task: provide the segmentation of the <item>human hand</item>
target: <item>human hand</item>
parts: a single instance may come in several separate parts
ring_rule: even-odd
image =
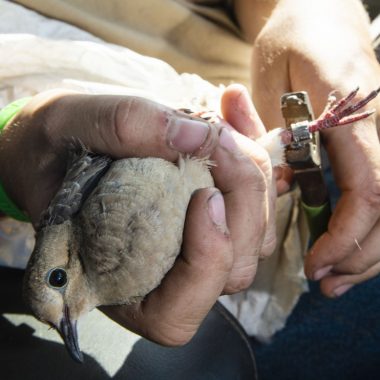
[[[187,115],[150,101],[134,97],[84,95],[60,90],[43,92],[33,98],[1,133],[1,161],[0,176],[2,183],[11,199],[28,215],[35,226],[38,222],[40,215],[60,186],[66,171],[68,152],[73,145],[82,144],[91,151],[101,154],[106,154],[114,158],[137,156],[152,156],[161,157],[171,161],[177,160],[179,153],[195,153],[201,147],[201,153],[208,156],[217,143],[217,131],[204,121],[194,121]]]
[[[210,156],[219,165],[212,170],[216,185],[224,196],[215,188],[199,190],[194,196],[188,208],[182,252],[174,266],[157,289],[148,295],[144,301],[132,306],[105,308],[106,313],[128,328],[161,343],[173,345],[186,342],[193,334],[218,297],[223,292],[236,292],[249,285],[254,277],[258,256],[268,254],[274,242],[274,233],[262,249],[263,236],[268,229],[269,208],[268,204],[270,193],[267,189],[270,173],[265,152],[258,150],[258,164],[254,153],[243,154],[238,147],[240,143],[233,139],[240,135],[227,124],[212,126],[203,121],[194,121],[189,116],[149,101],[133,97],[97,96],[48,92],[35,97],[0,135],[1,153],[0,178],[9,195],[21,209],[25,210],[36,225],[40,214],[61,184],[65,171],[68,150],[73,141],[79,141],[94,152],[108,154],[115,158],[133,156],[158,156],[175,162],[180,153],[197,153]]]
[[[223,124],[218,146],[210,157],[217,165],[211,169],[216,184],[224,196],[224,206],[220,196],[207,190],[197,192],[189,205],[185,228],[183,249],[174,266],[157,289],[147,296],[143,302],[130,306],[102,308],[117,322],[155,341],[168,345],[178,345],[186,343],[193,335],[215,301],[220,294],[234,293],[244,289],[252,283],[256,272],[259,258],[271,254],[276,244],[274,217],[275,186],[272,181],[272,170],[267,152],[257,144],[238,132],[260,136],[265,130],[251,102],[247,92],[240,86],[232,86],[226,89],[222,99],[223,116],[231,125]],[[218,201],[218,205],[211,205],[211,200]]]
[[[380,69],[372,50],[368,29],[368,20],[360,1],[323,1],[280,0],[276,8],[255,43],[252,66],[253,80],[253,97],[259,113],[267,126],[280,126],[283,122],[277,104],[280,97],[285,92],[307,90],[317,116],[323,111],[328,94],[333,90],[338,90],[340,94],[345,95],[357,86],[361,87],[361,96],[366,95],[380,84]],[[380,255],[377,248],[380,237],[377,231],[380,227],[379,177],[380,173],[380,150],[374,117],[349,126],[321,132],[328,153],[336,182],[342,193],[327,230],[314,245],[305,260],[305,272],[310,279],[321,280],[321,290],[326,295],[332,297],[341,295],[353,285],[368,279],[380,273]],[[376,107],[378,124],[380,107],[378,99],[368,106]]]

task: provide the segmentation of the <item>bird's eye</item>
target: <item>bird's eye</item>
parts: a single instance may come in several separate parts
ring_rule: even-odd
[[[54,268],[56,269],[51,270],[49,274],[48,275],[48,284],[53,287],[57,288],[61,288],[65,286],[67,282],[67,274],[65,270],[61,268]]]

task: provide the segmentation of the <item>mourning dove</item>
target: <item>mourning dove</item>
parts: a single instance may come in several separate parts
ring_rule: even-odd
[[[157,158],[131,158],[114,161],[104,156],[97,156],[84,151],[81,155],[74,154],[61,188],[51,202],[49,207],[42,215],[36,238],[36,245],[26,270],[24,285],[24,295],[35,316],[59,331],[72,357],[82,362],[82,355],[79,349],[76,324],[80,317],[99,305],[115,305],[136,303],[158,286],[173,264],[180,251],[187,206],[194,191],[198,189],[213,186],[207,160],[181,156],[176,164]],[[309,123],[307,127],[310,132],[366,117],[371,113],[347,116],[359,108],[355,106],[349,113],[341,108],[354,97],[353,93],[338,103],[330,102],[330,108],[318,119]],[[290,131],[279,128],[272,131],[257,141],[269,151],[274,166],[284,163],[284,148],[294,141]]]
[[[204,159],[181,157],[177,165],[159,158],[130,158],[111,162],[108,158],[85,153],[75,158],[66,175],[63,186],[52,201],[48,210],[43,214],[36,238],[36,245],[26,271],[24,286],[24,294],[36,317],[48,323],[59,331],[71,355],[81,362],[82,357],[78,344],[76,324],[80,316],[100,305],[130,304],[139,300],[159,285],[163,277],[172,266],[180,250],[186,211],[192,193],[199,188],[213,186],[213,181],[207,166],[208,162]],[[87,200],[85,195],[94,187]]]

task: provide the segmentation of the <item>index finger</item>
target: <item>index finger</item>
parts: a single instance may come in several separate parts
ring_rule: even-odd
[[[243,85],[237,84],[229,85],[224,92],[221,101],[221,107],[224,118],[239,132],[250,138],[255,139],[265,134],[266,130],[264,125],[255,108],[250,98],[250,96],[247,90]]]

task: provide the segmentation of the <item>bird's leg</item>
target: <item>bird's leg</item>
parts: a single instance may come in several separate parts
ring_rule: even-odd
[[[376,112],[372,110],[355,114],[355,112],[363,107],[378,95],[380,88],[373,91],[363,99],[355,103],[350,105],[357,94],[359,88],[356,89],[343,98],[338,103],[334,98],[336,97],[330,94],[327,105],[325,109],[319,118],[310,122],[308,128],[310,133],[329,128],[349,124],[366,118]]]
[[[326,106],[319,118],[311,121],[305,120],[291,124],[290,128],[277,128],[272,130],[257,140],[269,153],[273,165],[278,166],[288,162],[285,158],[285,152],[294,151],[299,151],[304,148],[310,143],[315,143],[315,138],[314,133],[324,129],[340,126],[358,121],[368,117],[375,112],[371,110],[355,114],[356,111],[363,107],[378,95],[380,88],[373,91],[363,99],[354,103],[353,102],[360,88],[357,88],[338,101],[334,92],[329,95]],[[211,111],[204,111],[194,112],[189,109],[179,109],[184,113],[188,114],[192,117],[204,119],[211,123],[220,122],[222,121],[221,117],[215,112]],[[307,152],[313,151],[308,148]]]

